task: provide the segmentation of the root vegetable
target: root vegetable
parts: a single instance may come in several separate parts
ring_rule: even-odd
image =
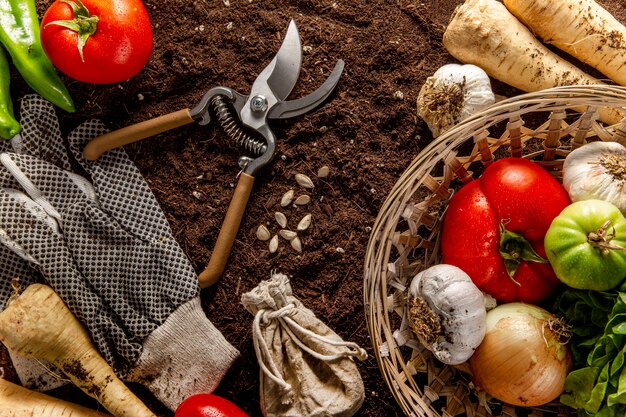
[[[626,86],[626,28],[613,16],[595,1],[591,0],[503,0],[507,9],[544,41],[555,46],[598,70],[617,83]]]
[[[25,388],[12,383],[0,378],[0,417],[107,417],[108,415],[37,392]]]
[[[518,20],[506,8],[503,4],[495,0],[467,0],[464,4],[457,7],[443,37],[443,42],[448,52],[461,62],[479,66],[492,77],[523,91],[532,92],[554,87],[579,84],[586,85],[603,83],[550,51]],[[600,109],[599,114],[600,120],[610,124],[618,123],[625,115],[621,112],[611,109]]]
[[[112,414],[117,417],[156,417],[153,413],[126,387],[96,350],[86,330],[69,310],[60,298],[50,287],[39,284],[33,284],[11,302],[0,315],[0,340],[9,348],[19,354],[27,357],[45,359],[52,363],[62,370],[72,382],[89,395],[95,398]]]

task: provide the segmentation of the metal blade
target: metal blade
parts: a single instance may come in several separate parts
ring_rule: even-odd
[[[270,110],[267,115],[267,119],[285,119],[301,115],[310,111],[323,103],[331,94],[337,85],[344,68],[344,61],[340,59],[336,64],[332,72],[325,82],[315,91],[304,97],[294,100],[280,102]]]
[[[291,20],[289,24],[287,32],[279,50],[273,59],[263,71],[259,75],[252,86],[250,97],[261,94],[266,97],[270,103],[273,101],[269,96],[267,89],[268,86],[273,96],[279,101],[285,100],[292,90],[296,83],[299,75],[302,57],[301,43],[297,27],[295,21]]]

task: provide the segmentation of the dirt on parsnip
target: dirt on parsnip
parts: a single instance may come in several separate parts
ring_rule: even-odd
[[[363,263],[370,230],[386,197],[408,164],[433,138],[425,123],[416,116],[416,100],[422,84],[439,66],[456,61],[445,51],[441,41],[448,20],[461,0],[420,1],[346,0],[196,0],[143,0],[153,21],[154,53],[142,72],[127,82],[110,85],[88,85],[64,78],[77,106],[76,114],[60,114],[62,130],[68,132],[86,118],[102,118],[112,130],[194,105],[210,87],[224,85],[246,94],[255,78],[277,52],[290,19],[296,19],[304,49],[300,79],[289,98],[299,98],[317,89],[329,75],[338,59],[345,60],[345,69],[333,98],[316,111],[293,119],[271,123],[279,147],[275,160],[256,176],[253,192],[225,272],[217,285],[202,291],[203,306],[209,318],[241,354],[215,393],[236,403],[251,416],[262,416],[259,401],[259,370],[252,342],[252,316],[241,306],[240,297],[276,270],[290,276],[294,294],[344,339],[356,342],[368,350],[370,357],[358,365],[366,387],[366,399],[357,416],[402,416],[402,412],[380,374],[368,336],[363,303]],[[170,222],[174,235],[199,273],[207,263],[237,181],[239,149],[215,123],[208,126],[189,125],[125,147],[149,183]],[[283,237],[274,254],[256,236],[257,227],[264,223],[273,236],[280,230],[273,213],[283,211],[293,231],[303,215],[312,214],[312,225],[300,235],[303,252],[297,253]],[[66,387],[52,391],[51,395],[96,408],[97,404],[76,388]],[[173,415],[142,387],[132,383],[131,388],[161,417]],[[281,196],[289,190],[312,197],[306,205],[281,207]],[[0,363],[6,379],[17,381],[5,350],[0,348]],[[602,3],[622,22],[626,22],[621,0],[608,0]],[[31,91],[13,70],[12,87],[15,99]],[[300,186],[293,177],[298,172],[309,176],[316,185],[311,191]],[[521,93],[494,80],[493,88],[498,95],[511,96]],[[329,176],[320,179],[316,173],[321,166],[329,167]],[[52,1],[38,0],[41,14]]]

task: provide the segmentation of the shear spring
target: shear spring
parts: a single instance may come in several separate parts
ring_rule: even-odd
[[[262,141],[256,139],[246,132],[238,125],[229,108],[227,102],[222,95],[215,95],[211,100],[211,104],[216,114],[218,120],[222,128],[231,139],[240,146],[256,155],[261,155],[266,151],[267,145]]]

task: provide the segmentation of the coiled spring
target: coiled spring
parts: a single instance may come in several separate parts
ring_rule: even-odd
[[[267,145],[262,141],[254,138],[240,127],[233,116],[224,96],[220,95],[215,95],[211,100],[211,104],[214,110],[218,120],[222,128],[231,139],[240,146],[256,155],[261,155],[266,151]]]

